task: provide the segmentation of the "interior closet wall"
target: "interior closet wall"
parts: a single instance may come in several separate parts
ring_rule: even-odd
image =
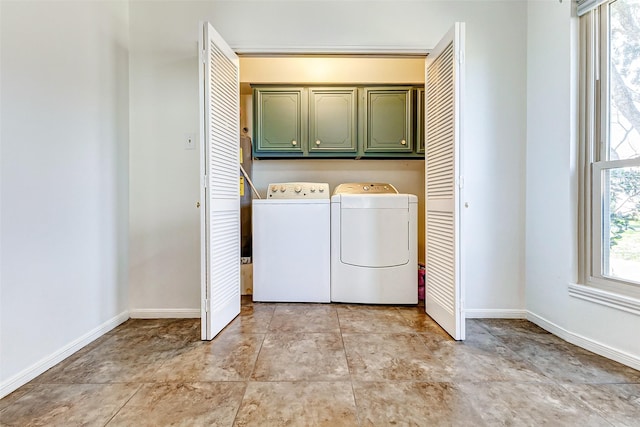
[[[304,57],[242,57],[240,61],[241,83],[245,92],[250,93],[249,83],[260,84],[387,84],[424,85],[424,57],[409,58],[393,57],[347,57],[308,56]],[[317,182],[328,182],[332,191],[339,183],[350,182],[390,182],[401,192],[417,195],[419,200],[418,219],[418,260],[424,262],[424,160],[388,159],[383,160],[361,159],[280,159],[276,160],[253,160],[253,182],[264,198],[269,183],[298,181]],[[245,125],[252,136],[252,97],[248,95],[241,98],[241,116],[246,118]]]

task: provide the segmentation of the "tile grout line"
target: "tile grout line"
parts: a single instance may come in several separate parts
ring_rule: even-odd
[[[616,426],[608,421],[606,414],[600,412],[597,408],[593,408],[573,394],[570,390],[565,387],[566,383],[562,383],[556,382],[556,385],[567,393],[573,401],[577,403],[579,406],[596,415],[609,425],[612,427]],[[580,384],[583,385],[591,385],[589,384]]]
[[[513,331],[509,333],[505,333],[496,335],[489,330],[491,328],[485,327],[489,334],[497,340],[511,353],[516,356],[516,360],[518,360],[523,363],[525,363],[530,370],[539,374],[548,379],[545,383],[560,385],[560,382],[555,378],[551,376],[546,372],[542,369],[538,368],[536,364],[527,357],[520,354],[507,343],[504,338],[514,335]]]
[[[139,383],[138,382],[138,387],[132,395],[124,402],[122,406],[120,406],[104,425],[103,427],[106,427],[120,412],[140,390],[144,385],[145,384]]]
[[[347,355],[346,346],[344,342],[344,338],[343,334],[342,325],[340,318],[339,312],[336,307],[335,313],[336,311],[336,316],[338,321],[338,325],[340,333],[340,337],[342,342],[345,358],[347,365],[352,393],[354,401],[356,421],[358,426],[362,426],[362,421],[360,418],[360,412],[354,386],[354,381],[351,366]]]
[[[236,425],[239,413],[243,405],[251,378],[256,368],[258,360],[268,333],[269,333],[269,329],[277,308],[275,305],[268,322],[264,332],[262,341],[261,341],[259,350],[253,363],[253,367],[246,377],[245,381],[243,381],[244,385],[244,389],[238,406],[235,412],[233,420],[232,425]],[[254,309],[253,301],[251,305]],[[239,334],[243,335],[242,334],[239,330]]]
[[[255,371],[260,354],[262,351],[266,338],[269,333],[270,326],[274,316],[275,316],[275,312],[278,306],[275,306],[272,312],[264,332],[262,342],[260,343],[260,347],[254,361],[253,366],[246,380],[247,382],[247,388]],[[245,390],[246,393],[246,387]],[[243,397],[244,400],[244,394]]]
[[[244,382],[244,388],[243,393],[238,406],[235,412],[233,419],[232,425],[236,425],[237,420],[239,412],[243,404],[245,398],[249,383],[249,380],[248,380]]]

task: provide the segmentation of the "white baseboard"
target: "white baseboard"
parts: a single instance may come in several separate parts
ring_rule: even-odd
[[[637,370],[640,370],[640,358],[622,351],[616,349],[586,337],[569,331],[552,322],[527,310],[527,319],[544,329],[569,342],[599,355],[616,361]]]
[[[493,318],[516,319],[527,319],[527,311],[518,309],[465,309],[465,318]]]
[[[199,309],[133,309],[129,311],[130,317],[136,319],[145,319],[168,318],[201,318],[201,310]]]
[[[129,319],[129,311],[124,311],[58,350],[15,375],[0,384],[0,399],[9,394],[38,376],[103,335]]]

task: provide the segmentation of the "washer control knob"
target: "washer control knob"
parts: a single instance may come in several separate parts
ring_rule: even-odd
[[[296,193],[300,193],[302,189],[303,188],[299,185],[296,185],[294,189],[294,190]]]
[[[276,191],[277,193],[277,188],[275,185],[271,187],[271,192],[275,193]]]
[[[311,185],[310,190],[312,193],[316,191],[316,187],[315,186],[312,186]]]
[[[322,187],[319,187],[319,191],[322,192],[324,192],[324,187],[320,186]]]
[[[365,191],[367,191],[371,188],[368,186],[364,186],[363,189]]]
[[[280,185],[280,190],[281,192],[285,192],[286,190],[286,188],[283,184],[281,187]]]

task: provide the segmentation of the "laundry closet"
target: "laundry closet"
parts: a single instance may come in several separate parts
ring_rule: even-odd
[[[251,56],[240,57],[241,117],[241,135],[251,137],[253,145],[253,157],[248,171],[257,191],[265,198],[270,183],[305,182],[328,183],[331,192],[340,184],[348,182],[367,182],[390,183],[401,193],[415,194],[418,198],[418,218],[417,223],[418,261],[424,264],[424,208],[425,178],[423,121],[425,64],[424,56],[319,55],[289,56],[276,56],[263,57]],[[349,96],[355,103],[350,110],[338,114],[353,114],[353,134],[339,147],[324,147],[311,123],[307,122],[300,128],[301,137],[291,137],[291,145],[280,152],[265,146],[261,131],[256,126],[269,127],[268,116],[254,117],[254,99],[287,90],[300,97],[306,115],[314,114],[314,98],[326,94]],[[405,122],[408,128],[405,133],[406,138],[398,138],[398,147],[380,147],[364,152],[365,98],[373,96],[395,92],[403,96],[407,103]],[[242,264],[242,294],[252,294],[252,264]],[[369,123],[375,120],[382,124],[386,117],[369,117]],[[245,180],[244,195],[252,191]],[[242,231],[243,239],[247,238],[247,230]],[[413,267],[417,276],[418,264]]]
[[[464,51],[465,23],[455,23],[426,57],[358,56],[281,56],[240,58],[209,23],[204,23],[200,45],[201,169],[202,299],[202,339],[211,339],[240,312],[240,292],[250,292],[248,284],[242,289],[238,265],[241,242],[240,193],[249,191],[243,186],[238,192],[238,162],[245,157],[240,148],[241,132],[254,136],[249,176],[253,180],[256,194],[262,194],[272,207],[317,199],[330,204],[331,218],[347,209],[368,209],[369,214],[351,216],[342,222],[340,235],[325,226],[324,236],[340,237],[340,263],[365,268],[382,283],[394,282],[374,271],[406,264],[418,274],[418,263],[424,253],[426,268],[425,311],[456,339],[464,339],[464,287],[460,279],[464,263],[461,248],[461,214],[463,183]],[[282,234],[272,235],[261,242],[280,241],[285,235],[307,245],[279,244],[283,257],[272,258],[294,278],[288,287],[303,286],[305,278],[313,275],[314,257],[304,256],[304,268],[299,261],[313,245],[295,235],[279,215],[274,215],[282,225]],[[335,246],[324,252],[323,264],[331,252],[331,265],[324,264],[322,271],[331,271],[331,283],[323,282],[324,290],[331,288],[331,301],[366,303],[404,303],[386,300],[333,298]],[[295,231],[315,228],[313,218],[306,222],[302,210],[296,217],[289,208],[288,215],[298,221]],[[394,265],[386,264],[390,253],[406,245],[408,257]],[[338,186],[346,191],[328,198],[327,193]],[[367,255],[359,255],[358,247],[367,247]],[[401,222],[380,219],[388,214]],[[398,197],[404,195],[404,214]],[[333,103],[331,107],[321,105],[324,99]],[[363,233],[353,233],[352,225],[361,229]],[[345,126],[345,111],[352,121]],[[359,235],[367,236],[367,242],[359,242]],[[396,244],[400,233],[405,244]],[[377,200],[368,197],[383,192]],[[369,284],[360,273],[357,279]],[[346,265],[343,274],[351,274]]]

